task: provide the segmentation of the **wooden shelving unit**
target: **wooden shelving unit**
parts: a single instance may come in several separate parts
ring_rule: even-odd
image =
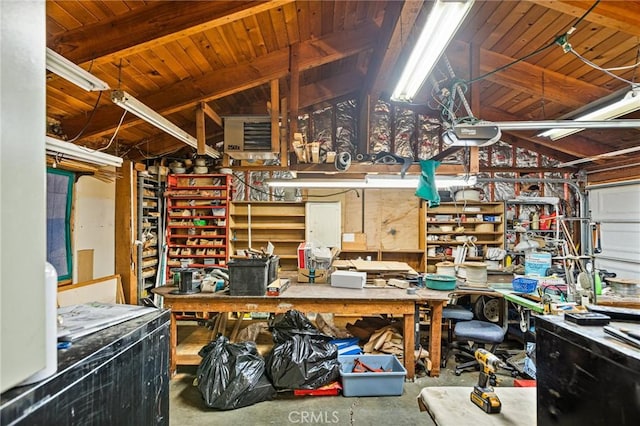
[[[137,204],[138,208],[137,215],[137,240],[141,242],[137,247],[137,259],[136,263],[137,269],[138,302],[143,298],[151,296],[150,290],[157,286],[158,269],[160,265],[163,229],[162,216],[163,207],[162,190],[157,177],[150,177],[147,172],[138,172]]]
[[[468,254],[465,260],[474,261],[482,261],[489,248],[504,248],[504,202],[470,202],[459,202],[443,203],[436,207],[426,209],[425,227],[426,231],[425,243],[426,247],[426,262],[427,266],[444,261],[454,261],[455,257],[452,252],[458,247],[464,246],[465,242],[456,240],[456,237],[461,236],[475,237],[476,241],[474,243],[478,251],[475,256]],[[436,249],[435,256],[431,255],[430,248]],[[442,226],[451,228],[451,230],[443,230]]]
[[[167,283],[172,279],[171,271],[175,268],[179,268],[184,261],[188,268],[225,267],[229,258],[229,229],[230,179],[229,175],[207,174],[173,174],[168,176],[167,190],[165,194],[167,209],[166,237],[167,241]]]
[[[274,253],[280,257],[280,269],[292,271],[297,269],[297,246],[305,240],[305,203],[291,202],[232,202],[229,218],[230,249],[233,257],[240,250],[266,248],[268,241],[276,247]]]

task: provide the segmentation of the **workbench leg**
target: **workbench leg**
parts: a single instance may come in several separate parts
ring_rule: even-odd
[[[239,312],[238,315],[239,315],[237,319],[235,321],[234,327],[231,334],[229,340],[234,343],[237,338],[240,328],[243,319],[245,315],[245,312]]]
[[[415,313],[410,314],[404,314],[404,364],[407,371],[407,380],[414,380],[415,376],[415,337],[414,333],[415,327]]]
[[[431,304],[430,332],[429,345],[429,354],[431,361],[431,366],[430,377],[438,377],[440,373],[441,342],[442,314],[443,306],[445,302],[435,302]]]
[[[171,311],[170,320],[170,368],[169,375],[172,379],[175,375],[177,370],[177,324],[176,316],[173,311]]]

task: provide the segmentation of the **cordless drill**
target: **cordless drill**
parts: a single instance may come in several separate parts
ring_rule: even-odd
[[[484,349],[480,348],[475,351],[475,357],[481,366],[478,384],[474,388],[470,396],[471,401],[486,412],[490,414],[495,413],[499,413],[501,409],[501,403],[489,381],[495,382],[495,371],[499,368],[505,365],[497,356]]]

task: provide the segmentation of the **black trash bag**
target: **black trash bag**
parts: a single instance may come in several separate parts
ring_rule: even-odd
[[[276,389],[315,389],[337,380],[340,375],[340,366],[338,360],[338,347],[329,341],[333,338],[320,333],[304,315],[292,309],[283,315],[277,316],[270,324],[275,344],[271,352],[266,359],[266,372]]]
[[[273,399],[276,395],[276,391],[265,375],[265,361],[259,354],[254,342],[229,343],[227,337],[221,336],[202,348],[198,354],[203,358],[196,372],[197,386],[204,400],[207,407],[223,410],[234,409]]]
[[[277,315],[269,321],[269,328],[272,333],[274,342],[279,343],[286,341],[295,335],[307,335],[318,336],[322,338],[327,336],[323,335],[310,321],[305,315],[296,310],[290,310],[285,313]]]

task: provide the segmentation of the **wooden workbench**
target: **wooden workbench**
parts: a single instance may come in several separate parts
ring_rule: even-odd
[[[184,365],[183,358],[177,354],[177,333],[176,312],[264,312],[283,313],[293,308],[301,312],[330,313],[338,315],[368,315],[385,314],[402,315],[404,320],[404,362],[408,379],[413,379],[415,375],[415,313],[417,304],[428,305],[431,309],[431,320],[429,346],[429,352],[432,363],[431,376],[439,376],[440,367],[442,308],[449,302],[448,292],[426,289],[419,289],[416,294],[410,295],[403,289],[373,288],[353,289],[332,287],[326,284],[293,284],[279,297],[257,296],[231,296],[204,292],[187,295],[175,295],[170,293],[176,287],[160,287],[153,290],[157,294],[163,296],[165,308],[171,309],[171,373],[175,374],[177,364]]]

